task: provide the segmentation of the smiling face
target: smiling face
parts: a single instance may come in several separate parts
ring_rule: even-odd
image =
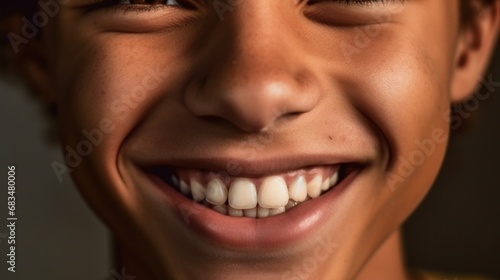
[[[49,25],[47,49],[53,62],[52,75],[59,112],[59,125],[67,163],[79,189],[91,205],[110,227],[118,239],[154,277],[181,279],[301,279],[291,268],[310,263],[300,273],[314,279],[352,279],[382,242],[399,227],[428,191],[443,160],[448,134],[448,109],[452,101],[463,97],[468,85],[464,87],[455,81],[465,70],[456,68],[460,47],[458,1],[349,1],[221,1],[168,1],[169,7],[143,5],[111,7],[84,0],[68,1]]]

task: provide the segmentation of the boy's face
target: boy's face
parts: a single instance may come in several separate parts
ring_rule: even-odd
[[[95,1],[75,0],[68,3],[50,26],[48,49],[53,61],[61,133],[66,158],[78,187],[89,202],[138,260],[159,276],[166,269],[177,279],[220,279],[247,279],[301,279],[292,268],[297,267],[313,279],[318,275],[334,275],[340,279],[352,278],[387,236],[397,229],[424,197],[436,176],[445,152],[449,124],[447,120],[454,74],[459,22],[459,1],[377,1],[347,4],[342,1],[185,1],[190,7],[122,9],[109,8],[87,9]],[[311,182],[317,169],[326,179],[338,168],[342,169],[339,182],[335,187],[276,216],[256,219],[219,214],[204,203],[181,194],[166,177],[172,172],[183,179],[196,178],[206,187],[210,179],[217,178],[244,193],[239,199],[246,201],[252,192],[248,184],[230,185],[240,178],[250,178],[255,185],[260,203],[263,179],[271,175],[282,175],[289,189],[299,173]],[[277,183],[268,190],[271,201],[281,200]]]

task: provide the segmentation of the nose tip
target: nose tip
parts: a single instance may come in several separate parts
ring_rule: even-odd
[[[185,89],[184,96],[185,106],[194,116],[207,119],[218,119],[230,123],[240,129],[249,132],[256,132],[266,130],[275,122],[287,116],[302,114],[313,110],[320,98],[317,81],[311,68],[313,63],[303,58],[305,48],[295,30],[281,20],[282,16],[289,15],[290,9],[294,9],[294,5],[286,5],[279,1],[242,1],[223,24],[215,24],[208,29],[212,33],[199,51],[197,71],[192,74],[192,78]],[[270,13],[261,13],[272,9],[276,12]]]
[[[288,116],[305,113],[313,109],[318,101],[318,96],[311,86],[304,82],[300,75],[293,75],[284,71],[280,73],[267,73],[260,71],[251,76],[247,74],[238,74],[234,73],[221,79],[205,79],[206,84],[192,87],[185,95],[185,102],[189,111],[197,117],[206,118],[216,118],[221,119],[232,124],[242,131],[251,132],[265,131],[277,121]]]

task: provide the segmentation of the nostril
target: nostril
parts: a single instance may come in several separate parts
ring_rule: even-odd
[[[304,113],[302,112],[295,112],[291,113],[287,113],[280,116],[277,116],[276,120],[274,122],[273,128],[281,126],[283,126],[288,123],[292,122],[298,118]]]
[[[262,132],[275,125],[275,122],[281,122],[292,121],[302,114],[309,112],[315,108],[320,97],[320,93],[312,78],[304,74],[298,75],[284,65],[274,65],[268,69],[262,69],[262,67],[252,68],[250,66],[235,71],[226,70],[212,75],[203,75],[193,81],[186,87],[184,95],[184,102],[187,110],[194,116],[205,121],[209,124],[230,124],[246,132]]]
[[[295,119],[302,115],[305,112],[290,112],[292,113],[288,113],[281,116],[280,118],[282,118],[282,119],[290,121]]]
[[[222,130],[232,130],[236,129],[240,130],[234,123],[230,121],[223,117],[206,115],[208,116],[202,116],[198,118],[202,121],[202,122],[213,129]]]

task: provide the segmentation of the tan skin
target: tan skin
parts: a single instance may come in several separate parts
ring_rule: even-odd
[[[49,62],[47,66],[20,56],[31,67],[25,71],[32,85],[48,99],[57,103],[59,109],[58,122],[63,146],[76,147],[84,137],[80,131],[99,128],[102,119],[108,119],[114,128],[71,174],[84,197],[115,234],[119,247],[120,266],[139,279],[280,279],[284,272],[314,254],[316,243],[309,241],[328,236],[340,246],[308,276],[312,279],[411,279],[404,264],[399,228],[425,196],[437,174],[445,153],[449,124],[445,117],[450,104],[462,100],[471,94],[489,61],[499,24],[500,2],[485,9],[471,25],[459,28],[459,1],[420,0],[348,5],[333,1],[272,1],[264,0],[242,1],[220,19],[213,6],[202,1],[188,1],[195,9],[175,7],[145,11],[98,10],[87,12],[81,6],[93,4],[91,0],[75,0],[69,2],[44,30],[42,58]],[[334,207],[329,221],[309,237],[280,248],[276,259],[272,250],[261,248],[237,250],[200,238],[173,215],[141,170],[143,163],[157,158],[209,159],[218,157],[235,159],[244,168],[285,156],[291,158],[302,154],[345,155],[365,164]],[[436,131],[441,133],[433,151],[424,162],[395,183],[386,179],[392,174],[400,174],[402,159],[408,159],[418,147],[414,142],[435,138]],[[248,150],[241,148],[244,137],[264,135],[272,132],[272,136],[248,162]],[[142,83],[148,71],[161,72],[161,78],[150,83],[143,98],[133,97],[131,89]],[[359,30],[372,33],[364,44],[358,43]],[[126,104],[128,111],[111,110],[117,99]],[[345,44],[357,47],[346,49]]]

